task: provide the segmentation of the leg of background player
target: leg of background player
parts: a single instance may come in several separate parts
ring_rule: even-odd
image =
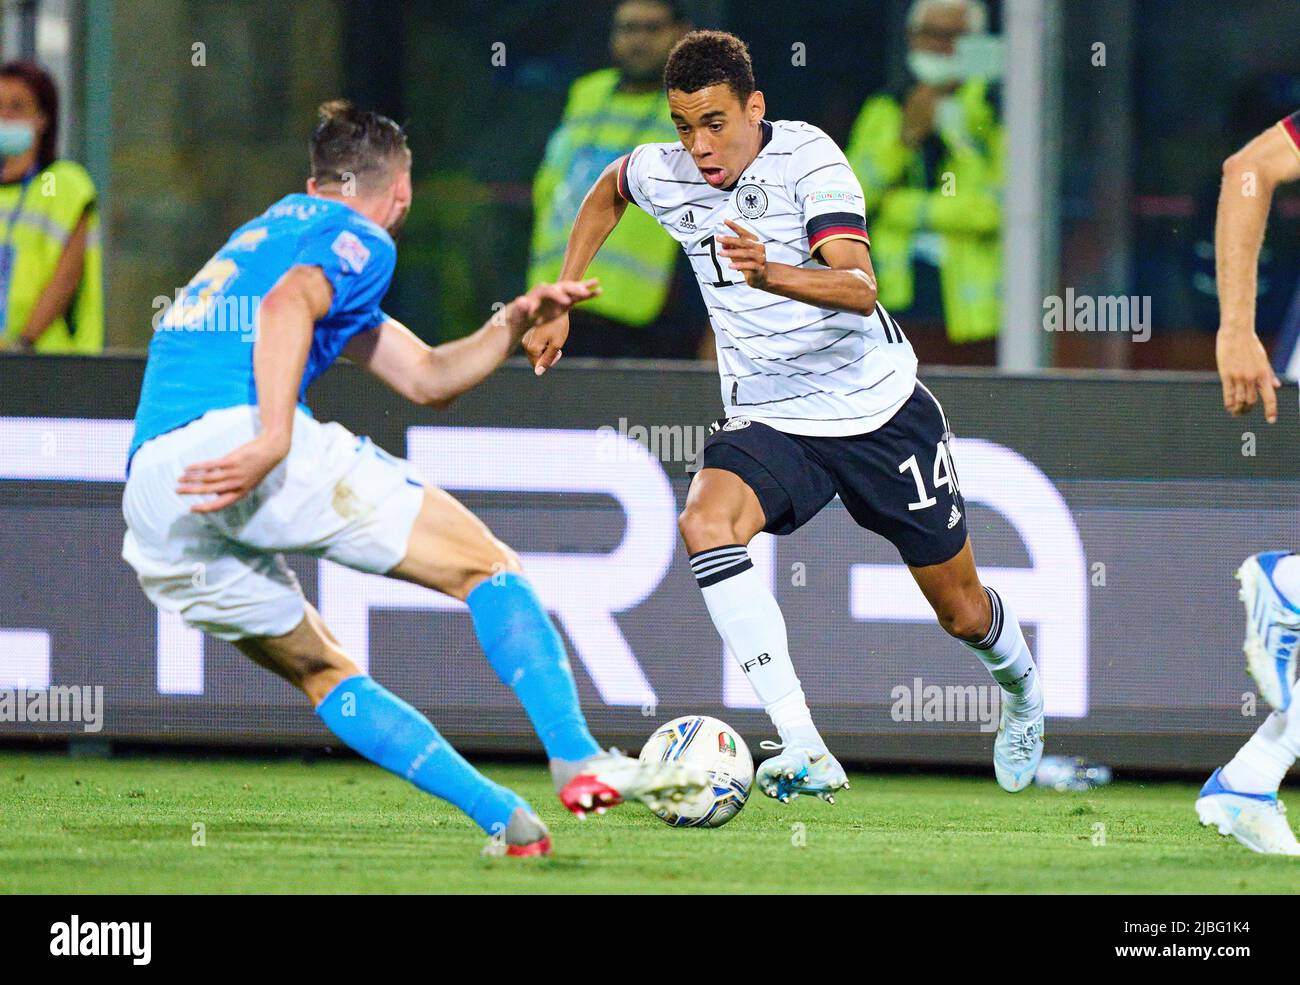
[[[1278,798],[1278,786],[1296,757],[1298,733],[1295,722],[1298,716],[1294,703],[1288,712],[1273,711],[1227,766],[1215,770],[1199,792],[1195,807],[1201,823],[1233,837],[1251,850],[1265,854],[1300,855],[1300,843],[1287,822],[1284,809]],[[1296,688],[1292,688],[1292,698],[1298,697]]]
[[[235,645],[251,659],[283,677],[308,695],[323,722],[355,751],[420,788],[459,807],[487,833],[502,838],[508,846],[526,849],[518,854],[541,854],[550,848],[546,830],[529,805],[511,791],[483,777],[450,746],[422,714],[362,673],[344,652],[315,609],[306,604],[304,620],[285,636],[252,638],[237,641]]]
[[[1272,552],[1248,557],[1238,575],[1242,580],[1241,598],[1246,608],[1248,667],[1269,702],[1287,709],[1273,711],[1227,765],[1214,771],[1201,789],[1195,805],[1200,822],[1234,838],[1254,851],[1269,854],[1300,855],[1300,845],[1288,823],[1278,796],[1279,786],[1300,752],[1300,681],[1290,681],[1296,644],[1295,600],[1300,599],[1300,557]]]
[[[1231,790],[1245,793],[1268,794],[1277,792],[1282,780],[1296,760],[1296,743],[1300,738],[1300,729],[1292,719],[1300,718],[1284,712],[1273,711],[1227,765],[1222,768],[1222,779]],[[1288,737],[1289,731],[1297,734]]]
[[[1300,713],[1279,710],[1273,712],[1222,771],[1222,779],[1231,790],[1254,794],[1272,794],[1277,792],[1283,778],[1300,754]],[[1286,607],[1295,605],[1300,596],[1300,556],[1285,554],[1271,565],[1271,586],[1279,596],[1251,606],[1253,599],[1242,590],[1249,621],[1253,615],[1252,609],[1260,609],[1265,625],[1256,632],[1267,645],[1263,647],[1269,663],[1277,652],[1289,648],[1283,641],[1295,637],[1294,620],[1284,623],[1279,620],[1290,617]],[[1291,693],[1291,705],[1276,702],[1289,709],[1300,707],[1293,702],[1300,693],[1300,680],[1288,683]],[[1254,586],[1257,593],[1262,586]]]
[[[751,564],[746,546],[767,523],[756,493],[736,474],[722,469],[703,468],[692,481],[679,526],[707,607],[720,635],[745,672],[785,744],[823,752],[827,749],[816,729],[789,655],[786,627],[777,601]]]
[[[934,609],[942,627],[976,654],[1003,691],[1003,723],[995,747],[995,765],[1000,785],[1012,792],[1022,789],[1032,781],[1042,750],[1042,695],[1032,657],[1013,611],[994,590],[981,585],[968,539],[956,556],[940,564],[910,568],[915,580]]]

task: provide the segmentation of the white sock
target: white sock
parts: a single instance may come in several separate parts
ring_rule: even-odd
[[[964,642],[979,658],[1003,692],[1003,698],[1013,710],[1024,711],[1041,709],[1042,695],[1036,667],[1014,612],[993,589],[985,587],[992,609],[992,623],[984,639],[974,644]]]
[[[1273,583],[1290,604],[1300,606],[1300,556],[1293,554],[1279,559],[1272,574]]]
[[[1279,743],[1294,758],[1300,758],[1300,677],[1291,684],[1291,700],[1290,709],[1296,713],[1287,712],[1285,727]]]
[[[786,627],[778,603],[751,563],[746,546],[728,545],[691,555],[691,564],[714,624],[723,640],[744,671],[785,744],[825,751],[825,745],[815,727],[789,654]]]
[[[1296,723],[1300,716],[1274,711],[1223,769],[1221,775],[1227,787],[1245,793],[1276,793],[1284,776],[1296,759],[1294,736],[1288,743],[1288,733],[1299,732]]]

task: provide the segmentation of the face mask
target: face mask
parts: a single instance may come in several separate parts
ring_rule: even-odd
[[[32,147],[35,139],[35,130],[31,122],[21,121],[6,121],[0,120],[0,156],[9,157],[16,156],[24,153]]]
[[[955,96],[948,95],[941,98],[936,102],[934,120],[936,129],[942,133],[951,135],[955,138],[963,138],[967,137],[965,111],[962,105]]]
[[[907,61],[908,68],[919,81],[929,86],[943,86],[962,81],[965,76],[962,65],[957,55],[945,55],[924,51],[913,50],[908,52]]]

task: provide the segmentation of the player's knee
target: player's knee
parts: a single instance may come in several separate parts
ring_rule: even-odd
[[[317,682],[323,679],[336,680],[359,674],[360,670],[346,654],[333,646],[316,653],[303,655],[292,665],[290,672],[290,681],[310,695],[318,688]]]
[[[492,537],[466,569],[461,585],[450,593],[463,600],[480,584],[489,579],[507,572],[518,574],[523,572],[522,564],[517,554],[510,547]]]
[[[491,565],[492,569],[491,574],[496,574],[507,572],[522,574],[523,570],[521,561],[517,553],[503,543],[497,542],[498,549]]]
[[[331,647],[326,654],[314,658],[306,665],[300,668],[300,672],[296,679],[291,678],[291,682],[308,696],[314,708],[318,706],[341,681],[364,674],[362,670],[340,649]]]
[[[717,547],[741,542],[733,519],[724,511],[707,506],[688,502],[678,518],[678,527],[688,551],[693,553]]]
[[[359,669],[336,642],[315,635],[302,639],[282,640],[273,645],[240,645],[241,649],[259,663],[270,668],[296,687],[312,696],[320,687],[320,682],[327,679],[335,681],[360,673]]]
[[[936,615],[941,626],[947,633],[957,639],[969,642],[979,641],[986,635],[989,627],[989,614],[979,598],[962,596],[945,601],[936,607]]]

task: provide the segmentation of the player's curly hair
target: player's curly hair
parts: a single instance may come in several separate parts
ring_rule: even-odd
[[[756,89],[751,59],[747,44],[735,35],[726,32],[710,30],[698,30],[686,34],[673,48],[666,65],[664,75],[665,88],[691,93],[712,85],[727,84],[743,103]]]
[[[362,188],[370,188],[391,175],[395,163],[404,163],[408,156],[407,137],[402,127],[386,116],[371,111],[358,109],[348,100],[338,99],[322,103],[318,110],[319,120],[309,143],[311,174],[318,184],[341,183],[351,174]]]

